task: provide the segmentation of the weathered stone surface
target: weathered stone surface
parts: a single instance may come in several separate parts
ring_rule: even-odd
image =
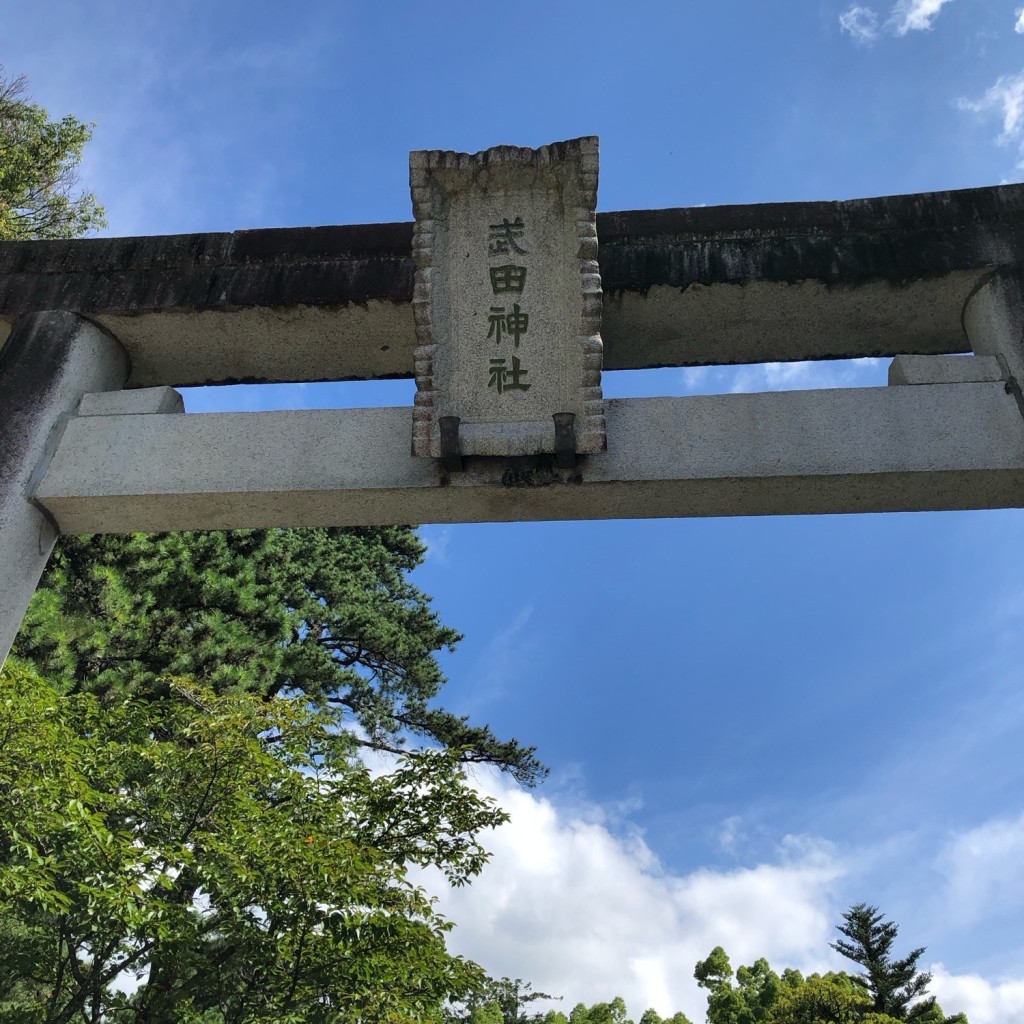
[[[606,449],[602,391],[601,290],[595,221],[598,169],[598,139],[587,137],[530,149],[502,145],[473,155],[437,150],[410,154],[410,184],[416,221],[412,250],[417,267],[413,305],[417,333],[415,405],[412,444],[416,456],[442,456],[440,418],[459,418],[458,450],[464,455],[521,456],[555,452],[555,414],[571,414],[575,452],[590,454]]]
[[[993,268],[1024,264],[1024,184],[990,188],[838,202],[790,203],[597,214],[603,294],[604,369],[969,351],[960,320],[964,303]],[[407,223],[135,238],[0,243],[0,337],[17,315],[51,308],[82,312],[114,332],[132,356],[131,387],[242,381],[412,377],[414,370],[412,225]]]
[[[963,316],[964,328],[972,348],[976,353],[993,356],[1001,360],[1018,389],[1024,387],[1024,274],[1020,265],[990,275],[975,291],[965,305]]]
[[[67,424],[84,392],[119,388],[130,371],[127,355],[116,341],[94,325],[68,312],[47,312],[25,317],[0,350],[0,666],[6,657],[59,532],[52,519],[35,504],[34,493]]]
[[[897,355],[891,363],[888,374],[888,384],[894,386],[962,383],[1004,380],[1005,373],[997,358],[990,356],[937,356]]]
[[[410,454],[411,409],[392,408],[164,416],[77,417],[70,424],[36,496],[67,532],[365,524],[865,512],[1010,507],[1024,504],[1024,418],[1000,382],[605,401],[611,445],[605,454],[581,459],[575,471],[557,471],[549,455],[530,460],[467,458],[465,471],[447,477],[438,462]]]
[[[84,394],[76,411],[79,416],[142,415],[184,413],[184,404],[182,396],[172,388],[168,387],[149,388]]]

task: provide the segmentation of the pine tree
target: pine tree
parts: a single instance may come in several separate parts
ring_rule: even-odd
[[[437,1020],[444,999],[462,998],[482,984],[482,971],[444,949],[448,925],[406,873],[411,866],[439,868],[453,885],[469,883],[488,859],[479,836],[508,817],[466,779],[465,762],[495,764],[529,785],[543,772],[532,751],[435,705],[444,678],[436,656],[460,641],[408,578],[426,550],[409,527],[357,529],[269,530],[62,538],[17,639],[15,657],[0,676],[0,706],[7,718],[0,742],[0,1015],[42,1001],[49,1009],[22,1019],[33,1024],[64,1024],[85,1005],[94,1018],[160,1024],[169,1021]],[[377,777],[356,753],[356,744],[389,753],[390,771]],[[126,970],[139,974],[139,988],[128,998],[113,983]],[[12,744],[12,715],[21,725]]]
[[[853,906],[843,916],[844,923],[836,928],[845,938],[831,943],[832,948],[864,969],[864,973],[854,977],[871,998],[873,1013],[887,1015],[898,1020],[921,1024],[967,1022],[963,1015],[945,1019],[934,997],[925,995],[932,978],[931,973],[918,971],[918,962],[926,947],[917,948],[901,959],[893,959],[891,952],[898,930],[897,924],[885,920],[876,907],[861,903]]]
[[[27,614],[13,651],[66,693],[91,692],[107,700],[127,696],[162,699],[170,677],[185,676],[218,693],[254,693],[267,698],[299,694],[319,705],[335,708],[358,726],[358,742],[377,751],[399,753],[414,739],[458,751],[462,762],[494,764],[529,786],[546,773],[531,748],[497,738],[492,731],[434,705],[445,680],[435,655],[453,649],[461,635],[440,623],[426,596],[409,582],[408,575],[422,560],[425,548],[409,527],[373,528],[252,530],[61,538]]]

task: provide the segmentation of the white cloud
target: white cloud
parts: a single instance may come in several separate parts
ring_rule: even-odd
[[[841,29],[860,43],[871,43],[878,37],[881,30],[901,37],[912,31],[930,30],[943,5],[953,0],[898,0],[884,24],[879,28],[879,16],[873,8],[854,3],[838,17]]]
[[[718,846],[724,852],[732,856],[736,855],[739,842],[745,837],[742,827],[742,820],[739,816],[733,815],[724,820],[718,836]]]
[[[623,996],[634,1020],[649,1006],[666,1015],[682,1009],[694,1022],[705,1019],[706,996],[693,979],[693,966],[719,944],[727,950],[734,968],[765,956],[777,971],[793,966],[807,973],[851,966],[828,948],[851,886],[860,890],[866,881],[863,868],[880,847],[844,851],[818,837],[787,836],[760,862],[729,869],[703,867],[687,872],[668,871],[630,822],[580,799],[578,786],[567,804],[516,787],[503,776],[486,775],[477,780],[478,789],[495,798],[511,814],[511,821],[484,839],[493,859],[471,886],[450,890],[436,873],[417,872],[414,879],[438,895],[437,908],[456,925],[448,940],[451,950],[479,962],[492,976],[522,977],[539,990],[563,997],[562,1009]],[[934,905],[948,923],[951,899],[977,900],[983,909],[1008,892],[1024,895],[1018,869],[1024,854],[1024,814],[1016,820],[998,819],[949,838],[944,861],[953,870],[952,889],[933,889]],[[954,973],[941,962],[932,962],[932,991],[947,1013],[965,1012],[972,1024],[1024,1024],[1024,975],[988,978],[976,973]],[[723,821],[724,837],[736,834],[741,820],[737,816]],[[893,865],[883,857],[883,871],[890,874]]]
[[[1003,130],[999,141],[1007,142],[1019,136],[1024,122],[1024,71],[1015,75],[1002,76],[989,88],[979,101],[961,101],[961,107],[980,113],[995,112],[1002,116]]]
[[[1008,979],[992,982],[976,974],[955,975],[948,972],[942,963],[930,966],[933,976],[931,990],[947,1013],[964,1012],[972,1024],[1024,1024],[1024,978]]]
[[[449,526],[434,526],[420,527],[419,533],[420,539],[427,547],[426,559],[432,561],[444,566],[450,565],[450,547],[454,534],[453,528]]]
[[[887,24],[897,35],[902,36],[911,31],[930,30],[933,22],[940,12],[942,7],[952,0],[899,0],[894,7]]]
[[[1015,10],[1016,21],[1015,26],[1015,32],[1019,34],[1024,34],[1024,7]]]
[[[1024,141],[1024,70],[1015,75],[1002,76],[977,100],[960,99],[957,104],[960,109],[973,112],[983,117],[994,114],[1002,120],[1002,131],[996,141],[1001,145],[1017,144],[1019,151]],[[1024,166],[1023,158],[1017,166]],[[1020,156],[1024,158],[1024,152]]]
[[[855,41],[862,43],[870,43],[878,37],[878,17],[875,11],[865,6],[854,4],[839,16],[841,30],[851,35]]]
[[[883,361],[875,358],[863,358],[854,360],[778,362],[751,365],[739,368],[730,390],[734,393],[848,387],[862,385],[876,373]]]
[[[884,385],[888,360],[870,357],[857,359],[781,362],[727,366],[689,367],[682,370],[683,385],[688,393],[752,393],[756,392]]]
[[[1024,907],[1024,879],[1020,870],[1024,861],[1024,813],[1014,819],[994,819],[954,837],[940,854],[939,867],[947,877],[947,904],[950,914],[963,922],[981,919],[993,912],[1004,913]]]
[[[638,833],[616,834],[588,809],[560,810],[550,801],[489,778],[484,784],[512,814],[512,821],[486,840],[494,856],[481,877],[469,888],[445,891],[438,900],[441,911],[458,924],[450,940],[453,949],[480,962],[491,974],[527,978],[539,990],[564,996],[566,1010],[579,1000],[591,1002],[622,994],[636,1017],[650,1005],[664,1014],[682,1009],[694,1020],[704,1019],[705,999],[692,977],[695,963],[721,943],[737,965],[765,956],[776,963],[818,970],[830,963],[827,944],[833,919],[832,892],[844,869],[829,844],[791,836],[780,844],[772,861],[725,871],[702,869],[683,875],[668,873]]]

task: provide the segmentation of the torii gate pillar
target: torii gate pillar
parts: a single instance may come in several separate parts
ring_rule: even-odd
[[[996,272],[982,283],[965,304],[963,315],[964,330],[974,352],[979,355],[994,356],[999,359],[1008,378],[1008,382],[1024,413],[1024,399],[1020,390],[1024,384],[1024,281],[1019,271],[1006,269]]]
[[[0,564],[3,568],[3,584],[0,588],[0,666],[5,660],[59,533],[51,518],[32,500],[36,486],[46,469],[66,425],[85,393],[119,390],[127,379],[130,367],[128,356],[119,342],[91,322],[70,312],[42,312],[20,317],[0,352],[0,508]]]

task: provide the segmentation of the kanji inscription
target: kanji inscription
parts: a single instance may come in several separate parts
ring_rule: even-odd
[[[602,392],[601,293],[595,220],[598,155],[597,138],[584,138],[533,149],[498,147],[475,155],[427,150],[410,154],[410,177],[416,223],[413,250],[417,268],[414,303],[417,331],[416,370],[417,391],[413,423],[413,454],[437,458],[441,455],[439,419],[458,416],[461,455],[517,456],[555,452],[554,415],[572,413],[577,454],[594,454],[606,448]]]

